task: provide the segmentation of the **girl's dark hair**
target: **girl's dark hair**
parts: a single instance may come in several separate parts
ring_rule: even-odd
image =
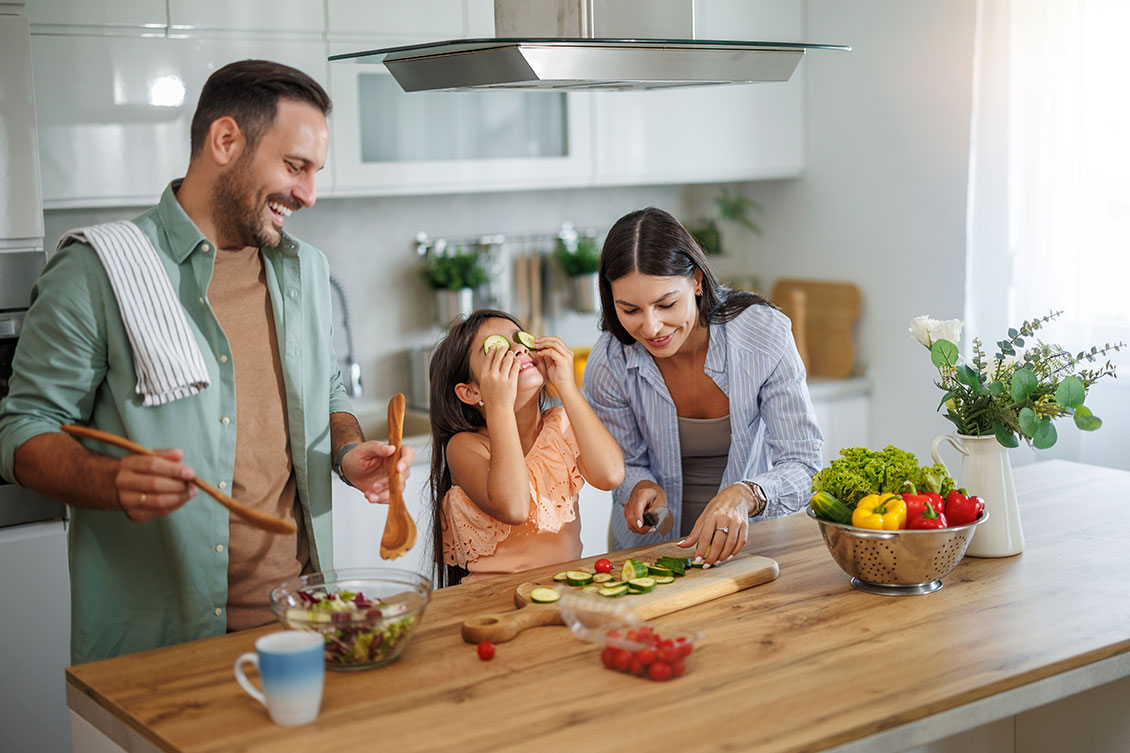
[[[458,433],[478,430],[486,425],[484,417],[476,408],[461,401],[455,394],[455,385],[473,382],[474,376],[470,367],[471,346],[480,327],[490,319],[499,318],[509,320],[522,330],[522,323],[511,314],[499,310],[479,309],[460,320],[453,322],[447,334],[433,350],[429,367],[429,411],[431,424],[432,452],[430,487],[433,510],[434,559],[440,566],[441,586],[452,585],[458,582],[460,568],[443,567],[444,563],[440,519],[442,500],[452,486],[450,469],[446,457],[447,443]]]
[[[331,99],[322,86],[305,73],[289,66],[266,60],[242,60],[225,65],[209,76],[202,89],[190,127],[190,156],[195,157],[203,147],[213,121],[226,116],[232,117],[243,132],[249,149],[253,151],[261,137],[275,122],[279,98],[283,98],[314,105],[326,116],[332,109]]]
[[[686,229],[668,212],[652,207],[626,214],[612,226],[603,245],[598,274],[601,309],[600,329],[610,332],[624,345],[636,342],[619,321],[611,288],[612,282],[632,272],[639,272],[646,275],[670,277],[676,276],[691,277],[697,270],[702,272],[702,294],[698,298],[699,322],[703,325],[730,321],[751,305],[777,306],[756,293],[732,290],[720,284],[707,262],[704,252]]]

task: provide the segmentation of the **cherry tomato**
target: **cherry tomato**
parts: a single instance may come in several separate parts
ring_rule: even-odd
[[[492,659],[495,654],[495,645],[489,641],[481,641],[477,647],[477,652],[480,659],[484,661]]]
[[[657,657],[657,653],[654,648],[646,647],[638,650],[636,653],[637,658],[645,665],[649,665],[655,661]]]
[[[594,566],[594,570],[598,573],[611,573],[613,568],[612,562],[606,558],[602,558],[595,561]]]
[[[638,656],[633,656],[630,666],[630,671],[632,675],[641,676],[647,673],[647,669],[645,666],[640,660]]]
[[[684,674],[686,666],[685,659],[681,657],[671,664],[672,678],[677,678]]]
[[[611,646],[606,646],[601,655],[601,660],[605,667],[610,668],[614,668],[615,658],[618,650]]]
[[[666,646],[661,644],[658,653],[659,658],[664,662],[671,663],[682,657],[682,650],[673,646]]]
[[[652,680],[660,681],[664,681],[668,680],[672,677],[673,671],[672,665],[661,661],[655,661],[648,669],[648,674]]]
[[[625,649],[618,649],[614,661],[615,668],[620,671],[628,671],[631,666],[634,657],[632,653]]]
[[[682,657],[688,657],[693,651],[693,643],[689,642],[682,638],[681,638],[676,643],[676,647],[679,651]]]

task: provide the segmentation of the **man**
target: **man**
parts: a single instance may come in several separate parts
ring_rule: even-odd
[[[158,280],[145,281],[136,296],[124,294],[99,241],[68,244],[54,256],[36,286],[14,361],[9,395],[0,406],[0,476],[70,505],[69,553],[72,595],[72,661],[77,663],[270,623],[269,588],[304,571],[331,569],[331,465],[372,502],[386,502],[391,445],[365,441],[346,397],[331,340],[331,308],[327,262],[321,252],[282,232],[292,212],[315,204],[315,176],[327,157],[329,97],[317,83],[297,70],[276,63],[248,60],[220,68],[205,83],[191,127],[191,157],[186,176],[167,187],[158,205],[133,221],[148,240]],[[200,373],[196,383],[159,396],[142,392],[148,353],[169,345],[140,335],[130,316],[140,316],[144,326],[180,317]],[[196,475],[258,510],[296,522],[298,534],[277,536],[252,527],[206,496],[194,500]],[[157,457],[124,455],[96,443],[81,444],[58,428],[65,423],[87,424],[160,450]],[[157,309],[148,296],[164,285],[172,311]],[[397,466],[405,474],[414,457],[407,447]],[[126,262],[126,278],[143,265]],[[90,227],[83,238],[99,238]]]

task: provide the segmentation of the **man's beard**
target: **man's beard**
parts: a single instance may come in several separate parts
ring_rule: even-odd
[[[251,154],[245,152],[229,170],[218,177],[213,191],[214,221],[219,239],[229,250],[248,247],[271,248],[278,244],[282,235],[264,215],[265,204],[257,207],[251,165]]]

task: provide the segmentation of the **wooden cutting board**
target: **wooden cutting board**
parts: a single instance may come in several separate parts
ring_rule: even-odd
[[[673,612],[715,599],[774,580],[778,574],[778,562],[765,557],[743,552],[726,563],[706,569],[688,568],[685,576],[676,578],[672,584],[657,585],[651,593],[617,597],[613,600],[617,605],[625,604],[635,618],[645,620]],[[565,624],[555,604],[531,603],[530,592],[536,586],[557,586],[550,578],[542,581],[521,583],[515,590],[516,610],[472,618],[462,624],[462,636],[467,643],[477,643],[486,640],[496,643],[508,641],[528,627]],[[648,549],[646,555],[638,553],[633,557],[646,562],[653,562],[660,556],[686,556],[688,550],[669,544]],[[626,557],[613,560],[615,576]]]
[[[861,309],[861,295],[858,287],[851,283],[788,278],[777,281],[772,290],[770,297],[793,322],[794,336],[802,353],[808,375],[835,378],[846,378],[852,375],[854,368],[854,347],[853,330]]]

